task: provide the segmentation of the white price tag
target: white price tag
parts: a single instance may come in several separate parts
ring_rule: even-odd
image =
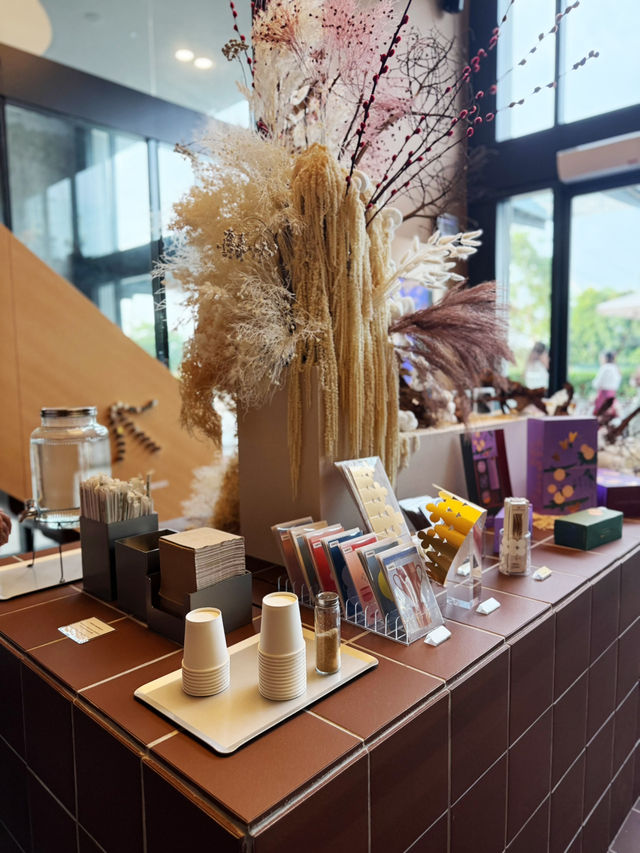
[[[499,608],[501,606],[499,601],[494,598],[490,598],[480,604],[476,609],[479,614],[487,615]]]
[[[59,627],[58,630],[77,643],[82,644],[97,637],[115,630],[113,627],[95,617],[91,617],[66,626]]]
[[[552,573],[550,569],[546,566],[542,566],[535,571],[532,576],[534,580],[542,581],[548,578]]]
[[[433,646],[437,646],[444,642],[451,636],[451,633],[443,624],[427,634],[424,641],[425,643]]]

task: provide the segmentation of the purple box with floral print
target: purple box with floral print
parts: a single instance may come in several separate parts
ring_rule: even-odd
[[[528,422],[528,448],[527,495],[535,512],[554,515],[565,515],[597,505],[597,420],[593,417],[547,417],[543,418],[530,418]]]

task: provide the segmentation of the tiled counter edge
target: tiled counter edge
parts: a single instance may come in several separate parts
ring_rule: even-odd
[[[382,653],[370,635],[352,633],[348,641],[380,656],[380,668],[238,752],[239,758],[218,756],[154,716],[154,728],[120,707],[108,688],[117,680],[121,689],[145,680],[143,673],[175,669],[180,650],[148,643],[152,662],[136,660],[125,675],[105,672],[103,684],[81,684],[75,667],[61,663],[50,648],[64,641],[50,640],[45,618],[27,630],[43,641],[26,648],[6,634],[25,631],[20,618],[0,622],[0,674],[5,696],[18,695],[20,701],[0,703],[0,724],[3,776],[0,800],[7,850],[42,851],[42,835],[55,831],[77,851],[170,851],[188,839],[216,841],[216,849],[267,852],[304,842],[304,850],[437,851],[563,850],[604,833],[611,839],[640,785],[638,737],[638,650],[640,646],[640,550],[636,541],[626,553],[595,562],[566,597],[537,609],[512,635],[455,624],[466,645],[477,643],[469,658],[431,666],[410,659],[419,649],[384,643]],[[113,610],[109,615],[129,641],[145,629]],[[29,597],[30,622],[43,615],[46,592]],[[567,719],[580,736],[567,743]],[[603,611],[603,603],[614,604],[615,616]],[[325,837],[316,837],[313,826],[322,826]],[[259,769],[260,757],[271,763]]]

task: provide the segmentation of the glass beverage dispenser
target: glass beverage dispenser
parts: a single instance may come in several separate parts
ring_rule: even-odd
[[[30,448],[32,481],[35,515],[38,521],[45,525],[56,526],[77,524],[80,516],[79,483],[89,477],[100,473],[111,474],[111,455],[108,429],[97,422],[97,407],[90,406],[70,408],[41,408],[41,425],[31,433]]]

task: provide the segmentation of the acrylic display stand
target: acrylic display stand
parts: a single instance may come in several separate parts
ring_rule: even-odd
[[[447,606],[462,607],[466,609],[473,609],[480,602],[482,587],[483,523],[472,529],[456,556],[448,573],[445,585]]]
[[[432,526],[418,533],[430,578],[446,590],[446,607],[460,607],[471,610],[480,602],[484,543],[483,533],[487,515],[486,510],[444,489],[439,489],[439,501],[435,499],[427,504],[427,509]]]
[[[404,645],[408,645],[413,642],[426,636],[433,630],[443,624],[443,617],[438,607],[431,623],[409,639],[404,624],[397,611],[384,615],[376,608],[363,608],[358,598],[346,600],[345,611],[341,617],[344,622]],[[294,587],[286,576],[279,576],[277,583],[278,590],[284,590],[295,593],[301,605],[313,609],[312,597],[306,587]]]

